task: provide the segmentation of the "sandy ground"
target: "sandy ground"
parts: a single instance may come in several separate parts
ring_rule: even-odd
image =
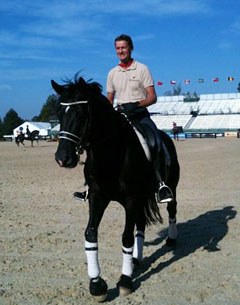
[[[189,304],[220,305],[240,305],[240,237],[240,224],[239,220],[240,204],[239,172],[240,168],[240,139],[232,138],[218,139],[191,139],[184,141],[175,142],[181,166],[181,178],[178,189],[178,222],[179,236],[177,248],[169,252],[165,245],[167,222],[166,206],[161,205],[161,212],[165,220],[163,225],[149,227],[146,233],[143,264],[134,275],[134,293],[127,297],[119,297],[116,284],[121,272],[121,239],[124,217],[123,210],[116,202],[112,202],[105,214],[100,227],[99,236],[100,260],[103,278],[107,281],[109,288],[109,295],[106,303],[117,304],[185,305]],[[73,192],[81,189],[84,181],[81,166],[71,170],[62,169],[53,161],[57,143],[40,142],[38,146],[31,148],[28,142],[25,147],[17,148],[14,142],[0,142],[0,305],[32,305],[95,304],[88,291],[89,283],[86,268],[86,260],[84,250],[84,232],[88,218],[88,205],[75,200],[72,196]]]

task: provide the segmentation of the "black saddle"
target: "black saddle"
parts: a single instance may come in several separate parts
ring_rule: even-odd
[[[156,133],[153,131],[151,127],[145,124],[140,123],[141,119],[145,117],[150,117],[150,115],[146,108],[138,106],[138,102],[134,103],[128,103],[120,105],[117,106],[117,110],[122,113],[126,115],[127,118],[131,123],[142,135],[145,139],[149,147],[153,159],[155,159],[159,149],[158,146],[156,137]]]

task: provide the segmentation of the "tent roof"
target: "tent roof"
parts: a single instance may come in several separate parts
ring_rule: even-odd
[[[36,127],[40,129],[49,129],[51,128],[51,124],[47,122],[24,122],[26,123],[30,123]]]
[[[47,122],[37,122],[27,121],[23,123],[14,129],[19,129],[19,127],[27,127],[25,126],[29,125],[29,127],[33,127],[37,129],[51,129],[51,124]]]

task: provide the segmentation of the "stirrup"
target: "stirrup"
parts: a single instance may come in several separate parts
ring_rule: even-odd
[[[157,193],[156,195],[156,199],[158,203],[168,203],[172,201],[174,199],[173,196],[172,190],[163,182],[160,182],[159,184],[159,188]],[[164,187],[165,189],[165,193],[161,199],[160,195],[160,192]]]
[[[159,183],[159,189],[157,190],[160,190],[164,187],[170,188],[166,185],[163,181]]]

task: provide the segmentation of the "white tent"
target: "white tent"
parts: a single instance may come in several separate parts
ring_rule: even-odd
[[[30,131],[31,132],[35,130],[38,130],[39,132],[39,136],[48,136],[49,132],[51,129],[51,124],[46,122],[31,122],[27,121],[25,122],[14,129],[13,132],[14,137],[18,136],[17,135],[17,133],[21,128],[23,133],[26,133],[27,125]]]
[[[60,124],[58,124],[50,130],[52,131],[50,132],[57,133],[60,131]]]

